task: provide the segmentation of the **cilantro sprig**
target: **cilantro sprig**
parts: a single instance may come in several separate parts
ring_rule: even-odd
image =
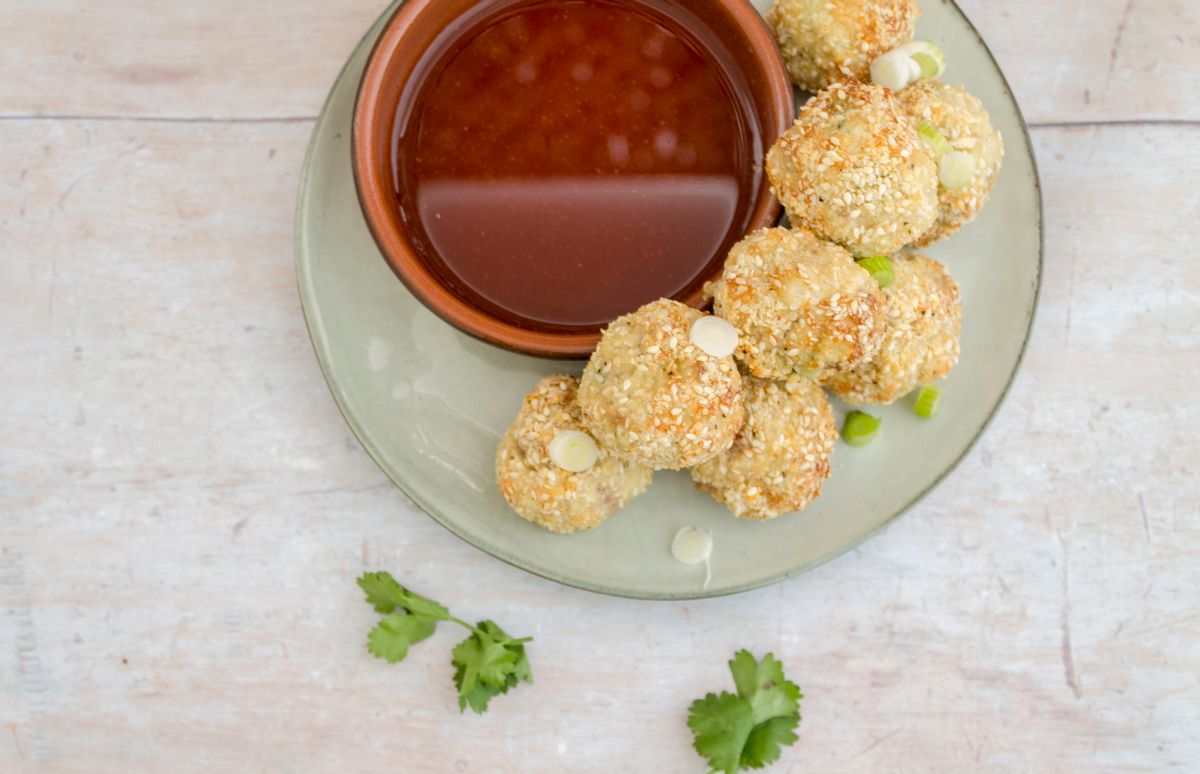
[[[728,663],[738,693],[710,693],[690,705],[688,724],[693,732],[695,750],[707,760],[713,771],[735,774],[743,768],[761,768],[779,759],[783,747],[793,744],[798,738],[795,731],[800,721],[799,702],[803,697],[798,686],[786,679],[780,662],[770,652],[759,662],[747,650],[742,650]]]
[[[510,690],[522,682],[532,682],[531,668],[524,647],[532,638],[511,638],[494,621],[486,620],[472,625],[450,614],[447,608],[402,586],[388,572],[366,573],[356,581],[376,611],[384,616],[368,636],[368,651],[392,664],[403,661],[411,646],[431,637],[439,622],[449,621],[466,628],[472,633],[452,650],[453,679],[458,691],[460,712],[469,707],[479,715],[485,712],[491,699]]]

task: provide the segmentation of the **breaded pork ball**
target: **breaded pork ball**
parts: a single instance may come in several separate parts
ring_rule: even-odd
[[[922,385],[928,385],[947,376],[958,360],[962,312],[962,301],[958,285],[941,264],[922,255],[900,254],[891,258],[896,280],[883,291],[886,298],[886,322],[883,343],[878,353],[870,362],[850,371],[832,375],[823,383],[840,398],[851,404],[889,404]]]
[[[947,84],[934,80],[923,80],[900,91],[896,97],[901,106],[911,117],[914,128],[926,123],[939,130],[948,142],[950,151],[961,151],[971,155],[976,163],[973,178],[966,186],[951,190],[941,187],[939,191],[938,219],[932,227],[913,242],[913,246],[924,246],[948,237],[973,219],[986,203],[993,188],[1003,159],[1004,147],[1001,133],[994,129],[981,102],[960,86]]]
[[[913,39],[915,24],[920,8],[915,0],[777,0],[768,15],[768,23],[773,31],[792,79],[802,89],[815,92],[839,81],[850,80],[869,81],[870,65],[875,58]]]
[[[796,372],[814,378],[855,367],[873,357],[882,339],[885,301],[876,281],[840,246],[821,240],[806,229],[769,228],[753,232],[732,248],[721,279],[709,287],[716,314],[730,322],[739,332],[737,355],[750,373],[761,378],[782,379]]]
[[[889,91],[877,85],[842,82],[817,95],[803,107],[795,124],[781,137],[767,155],[767,169],[774,191],[785,207],[793,225],[807,227],[821,238],[841,244],[857,257],[890,255],[931,229],[938,216],[938,169],[931,149],[917,134],[907,114],[903,112]]]
[[[550,376],[543,379],[526,398],[516,420],[501,439],[496,458],[496,476],[501,493],[520,516],[548,530],[563,533],[592,529],[626,505],[649,486],[653,472],[647,467],[620,459],[599,448],[594,464],[583,472],[571,472],[552,461],[551,446],[562,433],[584,432],[577,401],[577,380],[570,376]]]
[[[617,456],[658,469],[678,469],[693,466],[728,449],[745,419],[741,377],[732,356],[713,357],[691,342],[691,326],[706,314],[678,302],[663,298],[613,322],[604,333],[583,374],[579,394],[583,422],[598,441]]]
[[[724,504],[738,517],[765,520],[803,509],[820,495],[821,487],[830,474],[829,458],[838,436],[832,409],[823,391],[809,380],[794,376],[785,382],[774,382],[748,377],[745,384],[747,421],[731,449],[693,469],[692,476],[698,487]]]

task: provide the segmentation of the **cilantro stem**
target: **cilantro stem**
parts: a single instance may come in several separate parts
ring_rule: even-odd
[[[474,625],[453,615],[442,605],[405,588],[386,572],[365,573],[357,582],[366,594],[367,602],[384,617],[368,635],[368,652],[393,664],[405,659],[411,646],[427,639],[434,634],[438,622],[453,622],[472,633],[452,650],[451,664],[456,668],[452,680],[458,691],[460,711],[468,707],[481,715],[495,696],[507,693],[522,682],[532,682],[532,672],[524,647],[533,637],[513,639],[493,621],[485,620]]]
[[[534,638],[530,637],[515,639],[506,637],[498,640],[492,635],[476,626],[472,625],[465,621],[454,616],[450,615],[445,620],[455,623],[467,629],[477,636],[485,640],[498,642],[502,644],[513,644],[518,645],[532,642]]]

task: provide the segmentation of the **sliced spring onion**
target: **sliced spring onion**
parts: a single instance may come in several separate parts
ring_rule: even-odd
[[[871,274],[881,289],[889,287],[895,280],[895,273],[892,264],[888,258],[883,256],[871,256],[857,261],[857,264]]]
[[[882,419],[859,411],[852,411],[846,418],[842,431],[842,438],[848,445],[856,447],[866,446],[874,440],[878,433]]]
[[[707,561],[711,556],[713,548],[713,541],[710,531],[692,526],[687,526],[680,529],[674,537],[671,548],[672,554],[679,562],[689,565],[695,565]]]
[[[942,394],[942,389],[934,386],[924,386],[919,391],[914,408],[916,415],[925,419],[930,419],[936,416]]]
[[[930,146],[934,153],[935,159],[939,160],[949,152],[950,148],[949,142],[941,131],[930,123],[923,123],[919,124],[916,130],[918,135]]]
[[[710,356],[720,358],[731,356],[737,348],[739,341],[739,335],[737,329],[723,319],[713,316],[705,316],[697,319],[690,328],[690,339],[693,344]]]
[[[907,86],[920,80],[939,77],[945,72],[946,64],[944,53],[935,45],[927,41],[914,41],[898,47],[876,58],[871,64],[870,73],[873,82],[895,91],[899,91]]]
[[[911,59],[919,65],[921,72],[921,77],[925,79],[932,78],[936,76],[940,69],[937,62],[934,58],[927,54],[918,52],[912,55]]]
[[[599,452],[597,445],[593,439],[585,433],[575,430],[566,430],[558,433],[550,444],[548,450],[551,461],[558,467],[571,472],[580,473],[591,469],[597,461]]]
[[[910,85],[922,79],[922,71],[921,64],[911,57],[904,57],[909,70],[908,81]]]
[[[900,53],[916,62],[920,70],[920,76],[913,81],[920,79],[937,78],[944,74],[946,67],[946,62],[944,54],[939,47],[929,41],[914,41],[895,49]]]
[[[899,91],[909,84],[911,74],[908,58],[894,51],[876,58],[871,65],[870,71],[872,82],[885,87],[893,91]]]
[[[941,158],[939,164],[939,180],[944,189],[951,190],[961,188],[970,183],[975,173],[975,160],[973,156],[965,152],[959,151],[951,151]]]

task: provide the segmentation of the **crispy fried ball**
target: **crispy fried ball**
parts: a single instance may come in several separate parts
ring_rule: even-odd
[[[577,380],[570,376],[550,376],[543,379],[526,398],[516,420],[501,439],[496,458],[496,476],[501,493],[520,516],[548,530],[563,533],[592,529],[626,505],[649,486],[653,472],[647,467],[620,459],[600,448],[597,460],[592,468],[583,472],[569,472],[551,461],[549,447],[559,433],[565,431],[584,431],[577,402]]]
[[[844,80],[869,81],[870,65],[875,58],[913,39],[915,23],[920,10],[916,0],[777,0],[767,17],[792,79],[801,89],[814,92]]]
[[[889,91],[880,86],[850,82],[835,85],[815,96],[803,107],[795,124],[781,136],[767,156],[767,170],[775,192],[785,207],[793,225],[807,227],[821,238],[841,244],[857,257],[889,255],[927,232],[938,218],[938,169],[931,149],[917,134],[907,114],[902,111]]]
[[[741,378],[733,357],[713,357],[690,341],[690,326],[705,314],[678,302],[664,299],[649,304],[610,324],[582,375],[579,397],[583,421],[594,437],[614,455],[658,469],[679,469],[694,465],[728,449],[745,418]]]
[[[820,495],[821,487],[830,474],[829,458],[838,435],[832,410],[824,392],[809,380],[794,376],[785,382],[774,382],[748,377],[745,384],[747,421],[731,449],[693,469],[692,476],[698,487],[724,504],[738,517],[765,520],[803,509]]]
[[[896,97],[902,108],[910,115],[914,127],[927,123],[938,129],[948,141],[951,150],[969,153],[975,160],[975,176],[967,186],[953,190],[939,189],[938,219],[932,227],[913,242],[913,246],[924,246],[948,237],[973,219],[986,203],[996,180],[1004,155],[1002,135],[992,127],[989,117],[981,102],[960,86],[947,84],[934,80],[923,80],[900,91]]]
[[[914,254],[899,254],[891,258],[895,274],[895,282],[883,291],[886,298],[886,322],[883,343],[878,354],[869,362],[850,371],[831,375],[823,383],[840,398],[851,404],[889,404],[922,385],[930,384],[945,377],[957,362],[962,314],[962,301],[958,285],[941,264],[925,256]]]
[[[883,333],[884,297],[875,280],[842,247],[820,240],[807,229],[772,228],[755,231],[732,248],[721,279],[709,287],[716,314],[730,322],[740,334],[737,356],[752,375],[780,380],[795,372],[814,377],[855,367],[871,358],[879,348]]]

